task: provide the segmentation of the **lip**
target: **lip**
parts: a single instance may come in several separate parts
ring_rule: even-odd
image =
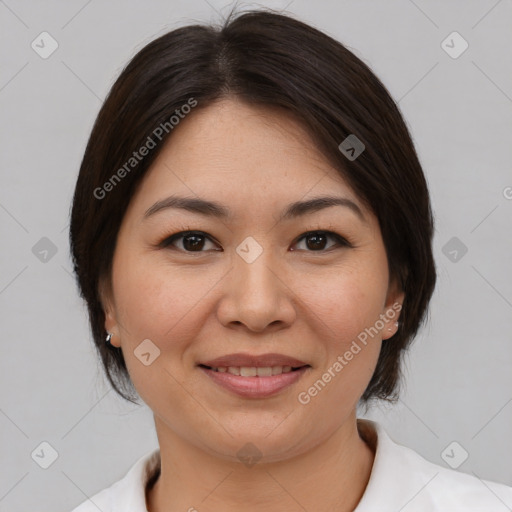
[[[308,365],[307,363],[291,357],[276,353],[268,353],[259,355],[255,355],[240,353],[235,353],[226,355],[207,361],[202,361],[198,364],[211,367],[258,367],[281,366],[291,366],[292,368],[296,368]],[[251,377],[243,377],[247,379]]]
[[[217,384],[227,390],[235,394],[244,398],[251,398],[255,399],[262,398],[266,398],[274,395],[297,382],[311,367],[308,365],[290,372],[266,377],[244,377],[231,374],[226,372],[222,373],[199,365],[200,370],[204,373]]]

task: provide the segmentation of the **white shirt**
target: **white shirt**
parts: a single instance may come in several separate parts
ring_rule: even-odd
[[[358,428],[367,443],[374,447],[375,457],[369,481],[362,497],[354,512],[510,512],[512,508],[512,488],[503,484],[482,480],[474,476],[431,463],[411,449],[396,443],[392,440],[381,425],[373,421],[358,418]],[[156,449],[138,459],[123,478],[84,502],[71,512],[147,512],[145,496],[145,490],[148,479],[160,468],[160,450]]]

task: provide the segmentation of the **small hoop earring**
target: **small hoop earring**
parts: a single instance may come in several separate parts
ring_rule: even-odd
[[[113,334],[107,331],[106,341],[105,339],[105,341],[108,346],[112,347],[111,341]]]

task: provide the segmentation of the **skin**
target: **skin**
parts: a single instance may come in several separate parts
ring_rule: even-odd
[[[111,343],[122,348],[128,369],[139,395],[153,411],[163,470],[156,484],[146,497],[149,512],[197,511],[285,511],[323,510],[352,511],[360,500],[370,476],[375,453],[357,432],[356,407],[374,372],[382,341],[395,334],[397,316],[384,322],[384,328],[305,406],[298,401],[298,394],[309,389],[363,331],[404,298],[389,279],[387,257],[377,220],[325,159],[296,120],[280,110],[251,106],[234,99],[225,99],[207,107],[194,109],[177,127],[142,182],[123,219],[115,251],[110,292],[101,291],[106,313],[105,328],[114,335]],[[275,352],[300,359],[312,366],[298,382],[267,399],[240,398],[214,383],[196,366],[199,362],[236,352],[255,354]],[[143,220],[146,209],[172,194],[218,201],[232,211],[232,219],[219,219],[179,209],[165,209]],[[347,207],[334,206],[285,221],[277,220],[288,203],[330,194],[352,199],[362,210],[365,222]],[[198,250],[184,237],[165,248],[157,246],[169,236],[187,230],[199,230],[206,234]],[[264,251],[250,264],[236,253],[237,246],[251,235]],[[133,352],[144,339],[149,339],[160,349],[160,355],[146,367]],[[250,441],[264,456],[250,468],[237,459],[237,452]],[[344,246],[330,236],[318,245],[304,234],[314,230],[332,231],[347,239],[354,247]]]

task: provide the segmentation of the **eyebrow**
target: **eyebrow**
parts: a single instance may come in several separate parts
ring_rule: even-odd
[[[230,219],[233,217],[229,209],[221,204],[216,202],[198,198],[192,198],[177,196],[171,196],[157,202],[147,209],[143,217],[144,220],[160,211],[171,208],[180,209],[207,216],[223,219]],[[357,204],[348,198],[333,196],[322,196],[303,201],[299,201],[289,204],[280,216],[279,221],[287,220],[296,218],[334,206],[340,206],[348,208],[360,218],[364,222],[368,222]]]

